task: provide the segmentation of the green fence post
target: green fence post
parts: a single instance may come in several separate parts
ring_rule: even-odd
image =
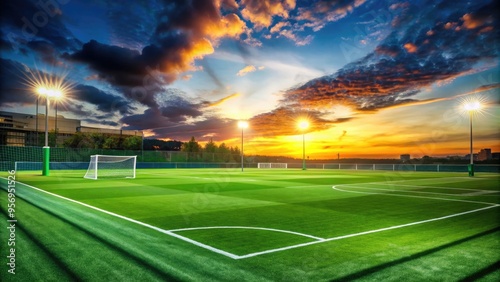
[[[49,176],[50,174],[50,147],[48,146],[44,146],[43,149],[43,160],[42,175],[45,176]]]
[[[468,175],[471,177],[475,176],[474,175],[474,164],[469,164],[468,167]]]

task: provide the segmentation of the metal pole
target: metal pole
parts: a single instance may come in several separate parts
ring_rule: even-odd
[[[36,123],[35,127],[36,135],[36,142],[35,146],[39,146],[39,142],[38,125],[38,111],[39,99],[37,96],[36,103],[36,120],[35,124]]]
[[[473,112],[471,111],[469,111],[470,129],[470,159],[469,172],[469,176],[474,176],[474,171],[473,154],[473,125],[472,127]]]
[[[472,120],[472,111],[469,112],[470,122],[470,163],[472,166],[473,162],[473,137]]]
[[[48,145],[48,118],[49,106],[50,104],[48,95],[46,95],[46,101],[45,122],[45,145],[43,148],[43,156],[42,175],[45,176],[49,176],[50,172],[50,148]]]
[[[244,136],[243,135],[244,130],[242,127],[241,132],[241,170],[243,173],[244,169],[244,155],[243,140]]]
[[[47,147],[48,147],[48,120],[49,104],[50,104],[48,96],[47,95],[46,99],[45,120],[45,141],[44,146]]]
[[[305,157],[305,133],[303,133],[303,164],[302,169],[305,170],[306,170]]]
[[[57,137],[58,133],[57,122],[58,108],[58,104],[56,99],[55,104],[55,146],[53,147],[57,147]]]

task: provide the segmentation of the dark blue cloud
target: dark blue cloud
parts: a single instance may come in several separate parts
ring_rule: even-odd
[[[127,101],[122,97],[110,94],[103,91],[95,87],[88,85],[79,84],[73,88],[73,95],[78,101],[82,102],[86,102],[97,106],[97,109],[105,113],[113,113],[118,112],[122,115],[128,114],[132,114],[137,108],[131,105],[131,102]]]
[[[52,45],[55,50],[64,51],[76,50],[82,44],[79,40],[75,38],[62,21],[63,16],[62,11],[63,5],[56,1],[41,1],[19,0],[17,1],[1,1],[0,7],[2,14],[2,40],[10,42],[16,50],[23,47],[27,43],[34,40],[43,40]]]

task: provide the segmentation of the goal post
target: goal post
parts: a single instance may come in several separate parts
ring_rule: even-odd
[[[287,163],[258,163],[258,168],[261,169],[287,169]]]
[[[96,179],[105,177],[122,178],[135,178],[136,174],[136,160],[137,156],[125,156],[103,155],[92,155],[90,161],[87,171],[84,178],[97,180]]]

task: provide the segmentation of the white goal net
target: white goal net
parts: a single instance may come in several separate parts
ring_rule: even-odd
[[[282,169],[287,169],[287,163],[258,163],[258,168],[261,169],[277,169],[275,168]]]
[[[92,155],[91,158],[88,169],[84,177],[90,179],[96,179],[104,177],[127,178],[135,178],[136,172],[136,156],[123,156],[101,155]]]

